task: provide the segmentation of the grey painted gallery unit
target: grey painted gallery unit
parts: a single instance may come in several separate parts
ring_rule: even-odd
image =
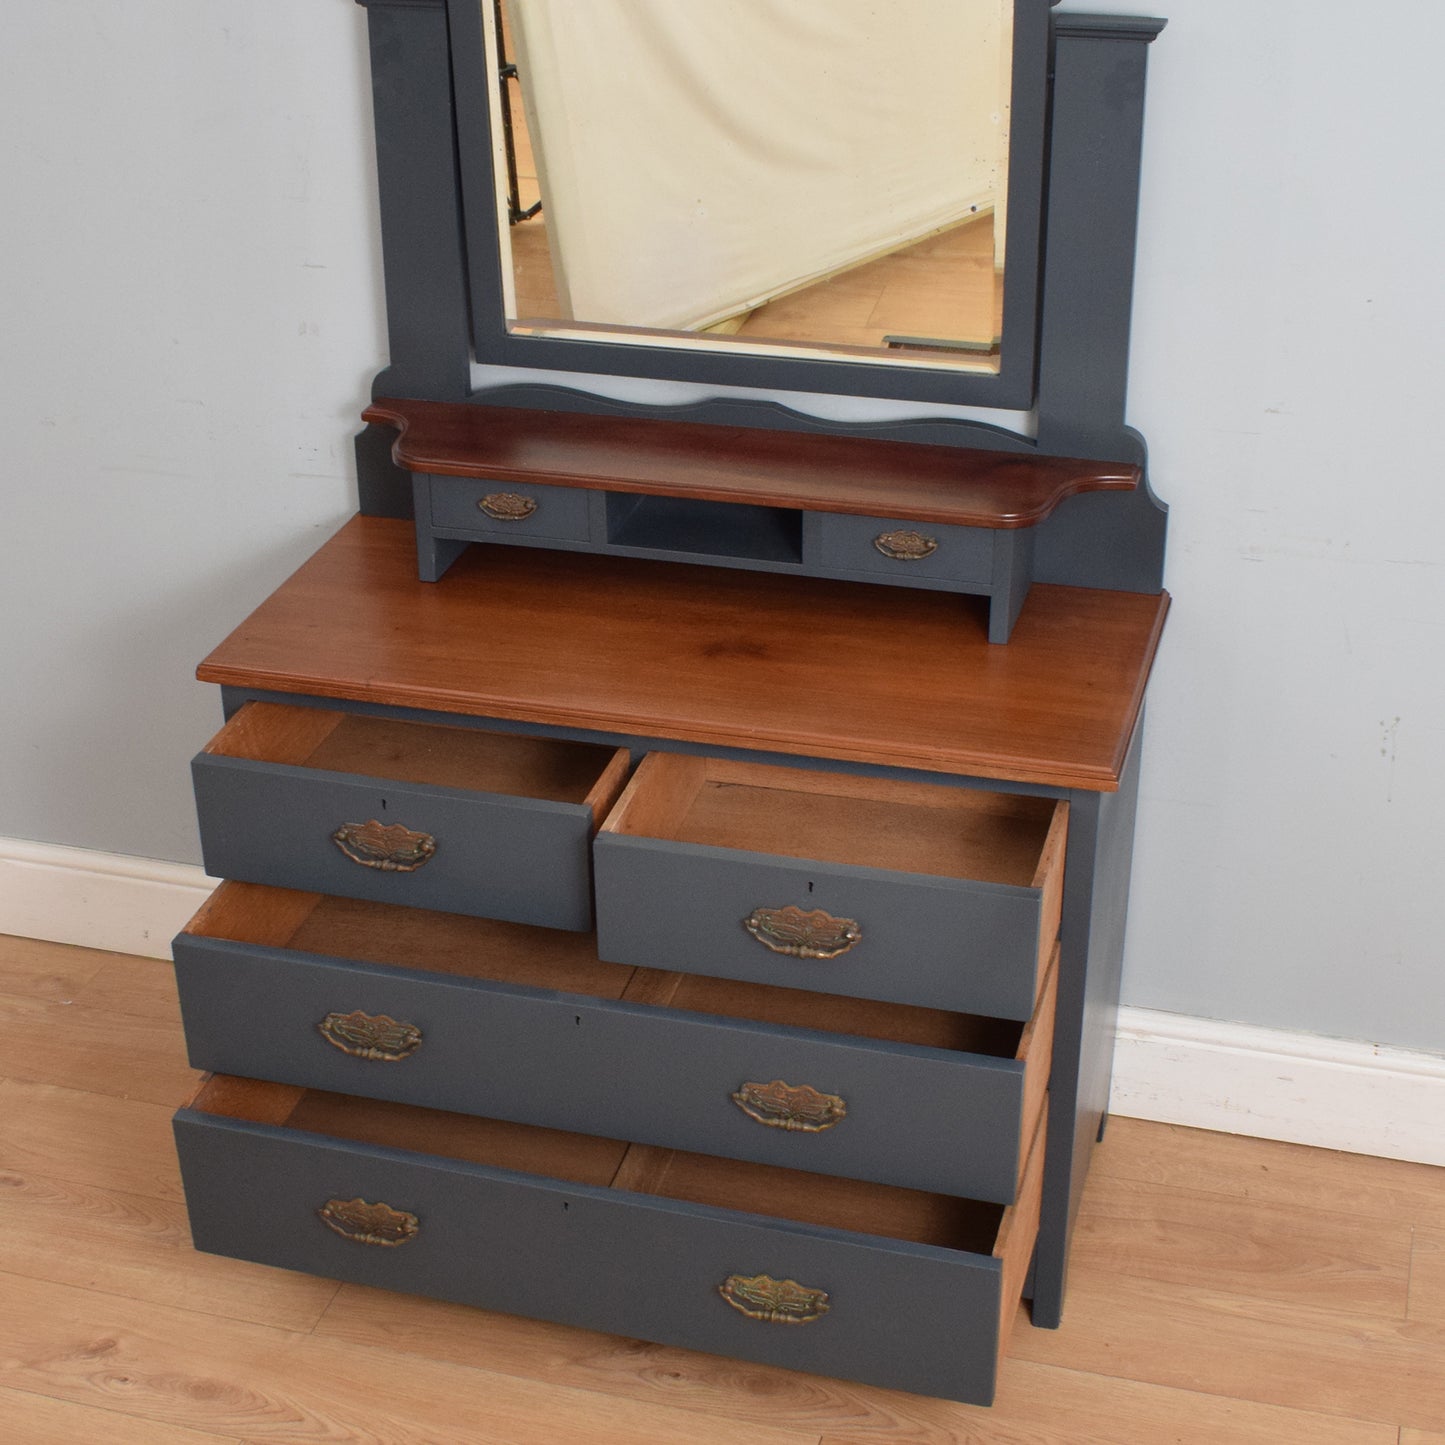
[[[391,359],[357,442],[361,511],[209,655],[198,675],[221,687],[225,723],[192,766],[206,867],[225,881],[174,944],[187,1044],[204,1082],[174,1124],[196,1247],[261,1263],[861,1382],[986,1405],[1020,1300],[1040,1328],[1060,1323],[1073,1218],[1108,1101],[1147,681],[1169,602],[1161,587],[1165,520],[1123,412],[1145,50],[1162,21],[1055,14],[1045,0],[1015,0],[1003,358],[995,372],[633,336],[523,335],[507,318],[481,24],[474,0],[362,0],[371,46]],[[474,390],[471,363],[992,406],[1002,419],[830,422],[771,402],[720,398],[664,409],[526,381]],[[931,526],[930,549],[876,545]],[[1032,413],[1028,432],[1003,425],[1003,409]]]

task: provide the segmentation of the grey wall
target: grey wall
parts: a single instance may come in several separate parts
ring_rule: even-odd
[[[1130,420],[1150,438],[1155,485],[1173,507],[1169,584],[1177,599],[1153,693],[1125,996],[1139,1005],[1445,1052],[1445,982],[1436,921],[1442,769],[1445,520],[1432,437],[1444,313],[1436,253],[1442,225],[1434,64],[1445,42],[1445,11],[1422,0],[1400,0],[1383,26],[1336,5],[1177,0],[1152,54]],[[0,58],[6,279],[0,328],[9,445],[0,544],[0,835],[186,861],[197,858],[185,763],[219,716],[211,692],[190,680],[195,661],[351,510],[349,439],[372,372],[383,362],[360,9],[347,0],[73,0],[13,8]]]

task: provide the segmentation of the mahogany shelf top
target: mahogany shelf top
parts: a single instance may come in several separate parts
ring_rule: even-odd
[[[604,732],[1104,791],[1115,790],[1168,606],[1167,596],[1035,585],[1007,646],[988,645],[983,601],[944,593],[494,545],[472,545],[439,583],[418,582],[411,524],[397,520],[356,516],[273,594],[197,669],[200,680],[233,686]]]
[[[383,399],[366,408],[364,420],[399,428],[393,456],[399,467],[416,472],[652,494],[990,528],[1017,528],[1041,523],[1065,499],[1082,491],[1134,489],[1142,474],[1136,465],[838,436],[446,402]]]

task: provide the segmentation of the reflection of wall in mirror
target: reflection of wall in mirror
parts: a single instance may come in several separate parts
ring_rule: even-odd
[[[810,282],[837,273],[996,206],[1002,211],[1011,46],[1011,0],[506,0],[544,204],[545,221],[564,319],[658,329],[700,329]]]

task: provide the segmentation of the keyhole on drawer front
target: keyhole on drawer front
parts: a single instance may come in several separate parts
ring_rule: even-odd
[[[580,1016],[574,1016],[574,1026],[580,1026],[581,1020]]]
[[[810,880],[807,885],[808,892],[811,894],[814,890],[814,883]]]
[[[565,1213],[569,1208],[569,1202],[563,1200],[562,1205],[562,1209]]]
[[[386,811],[387,805],[386,800],[383,798],[380,805],[382,811]]]

